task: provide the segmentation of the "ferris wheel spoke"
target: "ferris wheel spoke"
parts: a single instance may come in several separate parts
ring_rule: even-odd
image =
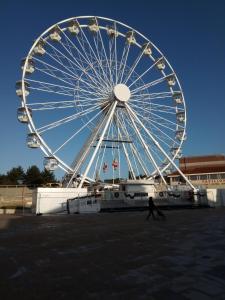
[[[81,66],[81,70],[85,70],[86,71],[85,74],[86,75],[90,78],[88,79],[91,79],[93,82],[93,76],[89,76],[91,75],[87,72],[87,68],[85,68]],[[67,51],[70,55],[70,50],[69,52],[62,42],[61,41],[61,45],[63,45],[63,46]],[[74,56],[72,56],[72,53],[71,55],[74,59],[75,60]],[[89,70],[90,68],[91,64],[90,66],[89,64]]]
[[[178,112],[184,112],[184,109],[179,108],[179,109],[175,106],[159,105],[152,102],[149,103],[150,107],[150,111],[152,109],[156,111],[161,111],[159,112],[165,113],[176,114]],[[133,99],[132,102],[137,102],[137,105],[143,104],[147,105],[145,104],[149,104],[145,102],[147,101],[144,101]]]
[[[33,109],[31,110],[34,111],[51,110],[57,109],[66,108],[74,108],[79,107],[79,104],[77,104],[77,100],[67,101],[69,100],[62,100],[60,101],[40,102],[27,103],[27,106]],[[91,103],[85,103],[81,105],[83,106],[81,107],[89,106],[93,106],[93,104]]]
[[[167,140],[168,142],[168,140],[172,142],[172,144],[179,144],[179,143],[166,134],[159,128],[154,124],[152,124],[152,127],[155,127],[150,129],[152,134],[156,139],[156,140],[161,142],[167,147],[170,149],[171,149],[171,144],[169,144],[165,141]],[[149,129],[148,126],[147,128]]]
[[[53,53],[51,53],[48,51],[46,52],[48,56],[54,60],[56,62],[65,68],[65,69],[70,70],[70,71],[73,75],[77,75],[78,70],[79,72],[83,70],[84,68],[76,59],[75,61],[71,59],[67,56],[61,51],[54,46],[46,40],[47,45],[51,48]],[[70,65],[65,65],[65,61]],[[64,45],[60,42],[60,43],[62,46]],[[64,60],[64,61],[62,60],[63,58]]]
[[[96,83],[94,84],[98,87],[100,83],[100,85],[102,84],[98,81],[96,82],[95,78],[91,77],[85,68],[81,65],[80,64],[73,56],[73,60],[70,59],[63,53],[55,47],[52,44],[48,43],[54,50],[55,51],[61,55],[67,60],[69,60],[71,64],[75,66],[79,72],[83,72],[89,79],[90,80],[92,81],[90,82]],[[102,89],[104,86],[105,85],[102,85]],[[103,83],[105,82],[103,81],[102,81]]]
[[[107,76],[106,75],[101,63],[98,57],[99,57],[98,49],[96,49],[97,53],[97,57],[96,54],[87,37],[82,27],[80,27],[81,29],[81,34],[83,34],[83,36],[89,47],[90,51],[91,51],[93,56],[94,56],[96,61],[100,67],[102,71],[102,75],[103,75],[102,79],[108,87],[108,89],[111,85],[111,84]]]
[[[117,37],[115,33],[114,38],[114,50],[115,56],[114,54],[115,58],[115,84],[119,83],[118,82],[118,69],[117,69],[118,67],[117,62],[118,64],[117,57]],[[117,27],[116,22],[114,22],[114,27],[116,33],[117,31]]]
[[[122,83],[126,84],[130,78],[131,76],[134,72],[138,64],[143,56],[144,52],[144,50],[142,50],[139,54],[138,56],[131,67],[128,74],[124,80],[124,82]]]
[[[111,68],[110,68],[108,56],[107,56],[105,47],[102,36],[101,31],[100,29],[97,33],[97,35],[99,35],[103,51],[104,55],[108,68],[110,78],[111,86],[114,84],[111,71]],[[97,19],[96,20],[98,23]]]
[[[166,145],[169,149],[171,149],[171,145],[170,145],[163,140],[163,139],[159,137],[160,136],[153,133],[153,129],[151,127],[151,131],[152,135],[156,138],[156,140],[162,141],[161,142]],[[146,134],[144,133],[142,133],[143,137],[145,137],[146,141],[147,140],[150,138],[146,137]],[[151,150],[155,153],[153,150],[155,148],[151,147]],[[177,142],[173,140],[172,139],[173,143],[177,143]],[[150,124],[153,126],[154,126],[154,124]],[[162,130],[161,133],[164,133]],[[146,119],[144,118],[143,118],[144,120]],[[154,143],[153,146],[155,146]],[[132,127],[132,124],[131,125]],[[165,140],[165,137],[164,138]]]
[[[177,127],[177,123],[174,122],[165,118],[166,117],[159,116],[158,114],[151,112],[153,111],[145,108],[143,108],[134,104],[129,104],[134,108],[140,109],[142,110],[148,113],[149,113],[158,119],[165,121],[167,124],[171,124],[175,126],[175,128]],[[169,127],[167,127],[168,129],[172,130],[174,130]],[[179,125],[181,128],[185,128],[183,126]],[[153,119],[154,118],[151,118],[151,122]]]
[[[46,110],[50,109],[55,109],[68,108],[75,107],[75,105],[74,101],[54,101],[50,102],[44,102],[30,103],[26,105],[31,108],[32,108],[32,111]]]
[[[114,85],[115,83],[114,73],[113,66],[113,61],[115,61],[114,53],[115,54],[114,52],[113,54],[113,45],[114,39],[109,39],[109,65],[111,73],[112,77],[111,75],[111,79]]]
[[[123,61],[125,60],[126,52],[128,50],[126,50],[128,46],[128,44],[125,44],[124,48],[123,49],[122,55],[120,59],[119,66],[117,68],[117,80],[116,84],[119,83],[119,80],[121,76],[120,77],[122,66],[123,68]],[[118,55],[117,56],[118,58]]]
[[[88,56],[87,57],[87,52],[81,42],[80,39],[82,39],[82,37],[80,38],[78,34],[77,39],[77,40],[84,53],[86,58],[85,59],[89,65],[91,69],[94,73],[92,74],[95,74],[97,76],[98,80],[99,83],[102,88],[107,89],[108,85],[107,87],[106,81],[105,81],[103,77],[102,79],[101,73],[97,72],[95,65],[94,67],[94,63],[92,60],[91,62]],[[77,47],[76,47],[78,52],[81,53]],[[98,62],[99,65],[99,62],[97,60],[95,61]],[[81,55],[83,56],[82,53]],[[90,76],[93,77],[95,76]]]
[[[97,97],[93,97],[95,96],[91,97],[84,94],[83,96],[82,94],[78,96],[80,97],[74,100],[74,101],[78,103],[78,102],[83,103],[96,102],[102,102],[104,100],[104,96],[100,97],[96,96]]]
[[[30,83],[36,84],[37,86],[32,86],[28,87],[31,89],[35,89],[39,88],[44,90],[42,91],[59,92],[65,92],[67,91],[71,94],[69,95],[73,95],[74,88],[68,87],[69,86],[64,86],[47,82],[45,82],[37,80],[30,79],[26,78],[26,81]]]
[[[96,114],[86,123],[78,130],[73,134],[61,145],[52,153],[55,154],[71,141],[78,134],[87,127],[88,127],[88,125],[98,117],[102,112],[101,110]],[[107,105],[103,108],[104,111],[107,107],[108,109],[109,104]]]
[[[162,159],[162,156],[158,155],[160,154],[159,149],[155,146],[156,147],[152,147],[151,149],[158,161],[162,169],[163,164],[165,160]],[[155,170],[151,175],[151,177],[153,177],[157,175],[157,171]]]
[[[36,67],[36,70],[44,73],[61,81],[63,81],[70,85],[74,85],[74,79],[78,79],[75,74],[71,73],[71,74],[64,71],[44,61],[37,58],[34,58],[34,61],[36,61],[43,65],[43,68]]]
[[[138,81],[150,71],[155,67],[157,61],[155,61],[151,66],[140,75],[128,86],[130,88]]]
[[[101,70],[102,70],[102,73],[104,78],[107,82],[108,86],[111,87],[112,85],[111,81],[109,80],[108,75],[105,69],[104,68],[103,63],[101,63],[105,60],[103,60],[103,56],[102,51],[104,50],[100,50],[99,42],[98,41],[95,36],[93,38],[96,51],[97,52],[98,60],[97,60]],[[100,56],[101,53],[101,58]]]
[[[155,107],[155,108],[159,107],[162,111],[164,109],[165,112],[169,111],[176,112],[183,112],[185,111],[184,108],[180,108],[179,106],[179,108],[176,106],[172,106],[160,104],[157,104],[152,102],[150,103],[151,107]],[[146,104],[146,102],[144,101],[139,100],[141,101],[136,101],[144,104]]]
[[[150,87],[154,86],[160,83],[164,82],[167,77],[174,75],[173,72],[172,74],[166,75],[164,75],[164,76],[149,83],[143,85],[133,90],[131,90],[131,94],[133,95],[136,94],[136,93],[149,88]]]
[[[36,68],[36,69],[48,75],[65,82],[74,86],[74,81],[77,80],[88,86],[90,88],[94,90],[97,88],[98,90],[98,86],[94,83],[94,80],[92,80],[93,84],[91,84],[88,80],[88,82],[81,78],[81,76],[79,76],[73,72],[63,64],[60,61],[60,63],[53,57],[52,57],[56,62],[63,66],[66,70],[70,72],[71,73],[68,73],[44,61],[37,58],[34,58],[34,61],[35,60],[47,67],[47,69],[42,70],[44,69]],[[58,72],[59,72],[61,76],[64,75],[64,77],[60,78]],[[71,82],[64,81],[67,80],[71,80]]]
[[[70,80],[70,78],[64,76],[61,78],[54,72],[56,71],[50,70],[48,68],[48,72],[46,69],[41,69],[37,67],[36,66],[36,70],[39,71],[39,72],[47,75],[62,82],[72,86],[75,84],[72,84],[72,81],[70,82],[66,80]]]
[[[179,144],[175,139],[174,139],[162,130],[156,125],[155,126],[154,122],[150,125],[153,127],[155,127],[153,128],[152,129],[152,133],[153,131],[154,128],[156,131],[156,132],[160,132],[162,139],[164,136],[164,139],[169,140],[174,144],[180,145]],[[167,146],[171,148],[171,145],[167,144]],[[161,142],[162,140],[165,144],[166,143],[165,141],[161,139]],[[156,136],[156,134],[154,133],[152,134]],[[159,136],[158,138],[160,139]]]
[[[126,104],[125,103],[127,113],[130,119],[132,124],[133,124],[133,127],[136,132],[138,138],[143,146],[144,149],[148,157],[158,172],[158,173],[161,177],[162,180],[167,187],[167,184],[162,174],[160,169],[151,153],[148,146],[145,141],[140,132],[130,112],[130,107]]]
[[[159,109],[156,105],[155,107],[151,102],[150,107],[151,108],[147,111],[151,112],[154,111],[161,113],[169,114],[174,115],[176,115],[177,111],[176,112],[176,108],[172,107],[169,108],[173,109],[172,111],[168,109],[168,108],[167,106],[164,110],[162,106],[161,105]],[[146,102],[142,101],[134,100],[131,102],[137,102],[137,106],[140,103],[146,104]]]
[[[154,123],[173,132],[174,132],[175,128],[167,126],[167,125],[164,124],[166,123],[159,122],[158,119],[151,117],[151,120],[150,120],[147,118],[142,116],[142,114],[140,114],[136,111],[135,111],[138,116],[143,118],[149,125],[150,126]],[[133,108],[132,105],[131,107]]]
[[[81,112],[76,113],[69,116],[61,119],[57,121],[50,123],[39,128],[37,130],[38,133],[41,134],[46,131],[57,127],[64,124],[75,120],[96,110],[99,109],[100,105],[94,105],[96,106],[87,109]]]
[[[55,84],[47,82],[37,81],[39,80],[25,79],[29,82],[31,82],[37,85],[37,87],[33,86],[30,87],[30,89],[36,89],[38,88],[44,90],[42,91],[51,92],[66,92],[68,91],[70,95],[74,95],[74,91],[78,90],[79,92],[83,92],[86,94],[94,95],[98,97],[102,95],[101,94],[92,92],[92,91],[85,90],[80,87],[71,87]]]
[[[129,42],[128,45],[124,61],[121,67],[122,67],[122,69],[120,73],[121,74],[120,77],[119,81],[121,84],[123,79],[125,68],[126,68],[127,60],[129,53],[131,44]]]
[[[138,95],[136,95],[132,96],[130,100],[136,99],[137,100],[141,100],[145,101],[150,100],[152,101],[153,100],[169,98],[171,98],[173,94],[172,92],[160,92],[158,93],[146,93]]]

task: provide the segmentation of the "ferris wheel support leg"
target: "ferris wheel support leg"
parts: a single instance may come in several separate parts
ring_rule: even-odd
[[[127,109],[127,112],[130,118],[136,132],[138,137],[142,144],[149,158],[152,162],[154,166],[157,170],[162,179],[163,183],[164,181],[165,186],[167,186],[167,183],[164,178],[161,172],[152,155],[151,152],[150,152],[148,147],[140,133],[133,119],[131,114],[129,113],[128,109]],[[127,108],[129,108],[129,106],[125,104]]]
[[[91,147],[92,143],[93,144],[97,137],[97,135],[100,129],[104,123],[105,122],[105,118],[104,120],[99,122],[96,127],[94,131],[89,138],[77,156],[74,160],[71,166],[73,169],[73,174],[70,179],[68,183],[67,182],[67,186],[68,188],[71,184],[73,179],[76,175],[80,167],[87,157],[90,151]]]
[[[115,111],[116,105],[117,105],[117,101],[115,101],[108,113],[107,112],[106,118],[108,118],[107,122],[106,122],[105,126],[101,135],[94,151],[87,167],[84,173],[81,181],[78,187],[79,188],[81,188],[85,180],[96,155],[99,149],[109,125]]]
[[[170,162],[178,172],[184,179],[193,190],[196,194],[198,191],[188,179],[185,175],[174,162],[167,154],[157,141],[152,135],[149,131],[139,119],[130,107],[126,104],[125,104],[127,109],[136,120],[141,126],[145,131],[150,138],[151,138],[154,143],[164,155]]]

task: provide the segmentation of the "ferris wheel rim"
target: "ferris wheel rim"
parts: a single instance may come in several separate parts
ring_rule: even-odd
[[[37,131],[29,112],[28,107],[26,102],[25,87],[25,78],[26,68],[28,60],[32,53],[34,48],[37,44],[40,39],[52,29],[57,25],[60,25],[72,20],[77,19],[85,19],[94,18],[114,22],[134,31],[136,33],[141,36],[151,44],[162,56],[165,60],[167,64],[173,72],[180,91],[182,93],[184,110],[186,115],[186,106],[183,91],[176,73],[165,56],[155,44],[150,40],[138,31],[130,26],[116,20],[108,18],[97,16],[77,16],[79,17],[74,17],[63,20],[51,26],[40,35],[33,44],[30,50],[27,55],[22,75],[22,89],[23,93],[22,102],[22,106],[25,107],[28,116],[29,122],[28,127],[30,132],[36,133],[39,138],[41,142],[41,150],[47,155],[51,155],[56,158],[60,165],[58,165],[68,172],[74,171],[57,156],[54,153],[45,141],[40,135]],[[184,140],[183,138],[186,132],[186,125],[187,117],[185,117],[185,121],[184,126],[183,135],[178,148],[177,152],[180,152]],[[162,173],[167,169],[170,163],[162,169]],[[172,159],[175,160],[176,154],[175,154]],[[161,71],[164,76],[167,75],[162,71]],[[106,30],[106,26],[104,29]],[[87,27],[88,25],[84,26]]]

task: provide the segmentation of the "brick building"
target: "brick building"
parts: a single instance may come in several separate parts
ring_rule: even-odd
[[[225,155],[219,155],[195,156],[187,157],[183,157],[179,159],[179,167],[181,170],[194,185],[197,186],[201,185],[202,186],[225,186]],[[170,184],[173,185],[180,184],[184,182],[183,178],[179,174],[177,171],[172,173],[167,176],[170,180]]]

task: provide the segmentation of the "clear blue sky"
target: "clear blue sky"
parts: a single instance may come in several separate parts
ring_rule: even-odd
[[[4,173],[12,167],[22,165],[25,169],[29,166],[35,164],[42,168],[43,164],[43,153],[39,150],[31,150],[26,147],[26,126],[21,125],[16,119],[16,110],[19,104],[19,100],[15,94],[15,83],[20,77],[20,61],[26,54],[30,48],[34,39],[51,25],[59,21],[70,17],[82,15],[95,15],[109,17],[128,24],[142,33],[155,43],[166,56],[174,68],[181,82],[185,95],[188,115],[187,132],[188,138],[184,145],[183,154],[188,155],[198,155],[220,153],[225,153],[225,7],[225,2],[217,0],[211,1],[201,1],[191,0],[187,1],[175,0],[148,1],[144,0],[134,1],[104,1],[96,0],[74,1],[66,0],[58,2],[46,0],[32,1],[8,1],[2,0],[0,6],[1,45],[0,50],[1,105],[0,116],[1,143],[0,152],[0,173]]]

